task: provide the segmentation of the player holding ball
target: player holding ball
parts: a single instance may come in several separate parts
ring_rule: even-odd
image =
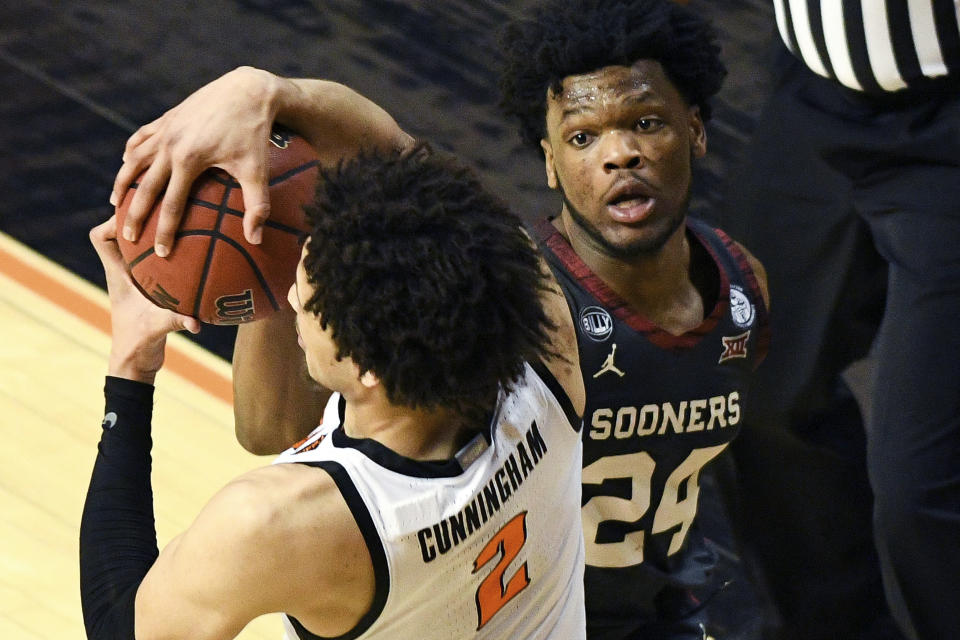
[[[268,466],[241,476],[216,493],[186,531],[158,553],[153,521],[150,450],[153,385],[169,330],[198,329],[197,319],[156,306],[137,291],[117,246],[115,217],[90,234],[106,273],[111,304],[113,342],[106,381],[103,431],[82,518],[80,533],[81,598],[88,638],[225,640],[236,636],[255,616],[281,611],[289,638],[340,637],[399,640],[501,639],[572,640],[585,637],[579,475],[582,447],[579,432],[584,394],[573,345],[573,326],[561,293],[549,285],[538,257],[517,219],[462,166],[422,144],[405,149],[363,153],[322,172],[315,201],[307,208],[309,234],[287,296],[295,320],[279,325],[269,319],[240,327],[272,327],[301,348],[285,369],[299,373],[304,364],[312,382],[333,392],[319,427]],[[260,388],[274,388],[273,379],[260,379]]]

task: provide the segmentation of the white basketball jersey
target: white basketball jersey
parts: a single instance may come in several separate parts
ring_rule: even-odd
[[[581,444],[577,419],[565,394],[549,373],[529,366],[509,396],[502,393],[488,433],[479,434],[450,461],[424,462],[404,458],[372,440],[349,438],[342,428],[342,402],[337,393],[329,400],[321,425],[308,438],[279,456],[275,463],[304,463],[323,468],[333,477],[364,534],[376,574],[376,591],[371,609],[352,631],[339,638],[441,640],[464,638],[569,640],[585,637],[583,578],[584,551],[580,518]],[[284,616],[288,637],[310,640],[316,637],[294,619]]]

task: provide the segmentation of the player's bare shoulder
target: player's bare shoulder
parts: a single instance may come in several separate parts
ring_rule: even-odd
[[[248,562],[259,566],[261,573],[277,592],[278,608],[298,619],[313,632],[322,636],[339,636],[353,628],[370,607],[375,589],[373,564],[363,535],[335,481],[324,469],[304,464],[280,464],[255,470],[240,477],[224,489],[226,506],[239,514],[239,524],[249,537],[245,545],[253,553]]]
[[[559,383],[563,386],[577,413],[581,416],[585,408],[586,394],[581,371],[576,330],[570,307],[561,288],[544,260],[541,260],[542,268],[548,273],[547,284],[540,296],[546,314],[555,327],[552,331],[550,348],[555,355],[547,359],[545,363]]]
[[[544,363],[566,392],[578,415],[582,415],[585,407],[585,390],[580,369],[579,356],[576,331],[571,311],[561,287],[543,255],[539,254],[539,262],[544,281],[544,286],[540,294],[540,303],[553,327],[550,332],[550,348],[554,355],[546,359]],[[537,244],[527,229],[522,230],[534,248]]]

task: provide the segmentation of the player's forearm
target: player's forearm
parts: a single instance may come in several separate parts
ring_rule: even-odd
[[[264,455],[279,453],[309,433],[320,421],[329,392],[320,388],[306,376],[303,353],[297,342],[292,312],[284,310],[264,320],[242,325],[238,329],[233,358],[234,409],[236,436],[242,447],[255,454]]]
[[[395,149],[411,144],[412,138],[402,130],[390,114],[372,101],[346,86],[335,82],[316,79],[288,79],[276,78],[276,84],[269,93],[276,116],[276,121],[296,131],[309,140],[327,162],[334,163],[343,157],[353,155],[362,148]]]
[[[105,386],[105,412],[102,435],[81,520],[79,553],[82,608],[88,639],[133,637],[133,607],[138,586],[158,556],[154,519],[151,481],[151,445],[150,426],[153,392],[152,386],[130,380],[108,377]]]

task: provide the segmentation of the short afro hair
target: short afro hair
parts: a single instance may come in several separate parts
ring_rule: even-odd
[[[391,403],[426,409],[446,407],[472,418],[491,409],[498,389],[509,390],[524,371],[524,361],[533,362],[550,354],[549,333],[554,327],[539,302],[539,294],[547,287],[546,272],[518,217],[484,189],[472,171],[423,143],[401,152],[366,152],[331,169],[322,170],[315,203],[307,209],[310,232],[303,266],[314,291],[303,307],[318,316],[324,328],[329,326],[340,357],[351,357],[361,370],[376,373]]]
[[[713,27],[701,16],[671,0],[548,0],[537,7],[532,14],[509,24],[502,35],[501,107],[506,114],[518,119],[522,141],[539,148],[539,142],[545,135],[547,89],[559,93],[564,78],[615,65],[630,66],[642,59],[656,60],[688,103],[699,107],[703,121],[708,120],[711,113],[709,98],[719,91],[726,73]]]

